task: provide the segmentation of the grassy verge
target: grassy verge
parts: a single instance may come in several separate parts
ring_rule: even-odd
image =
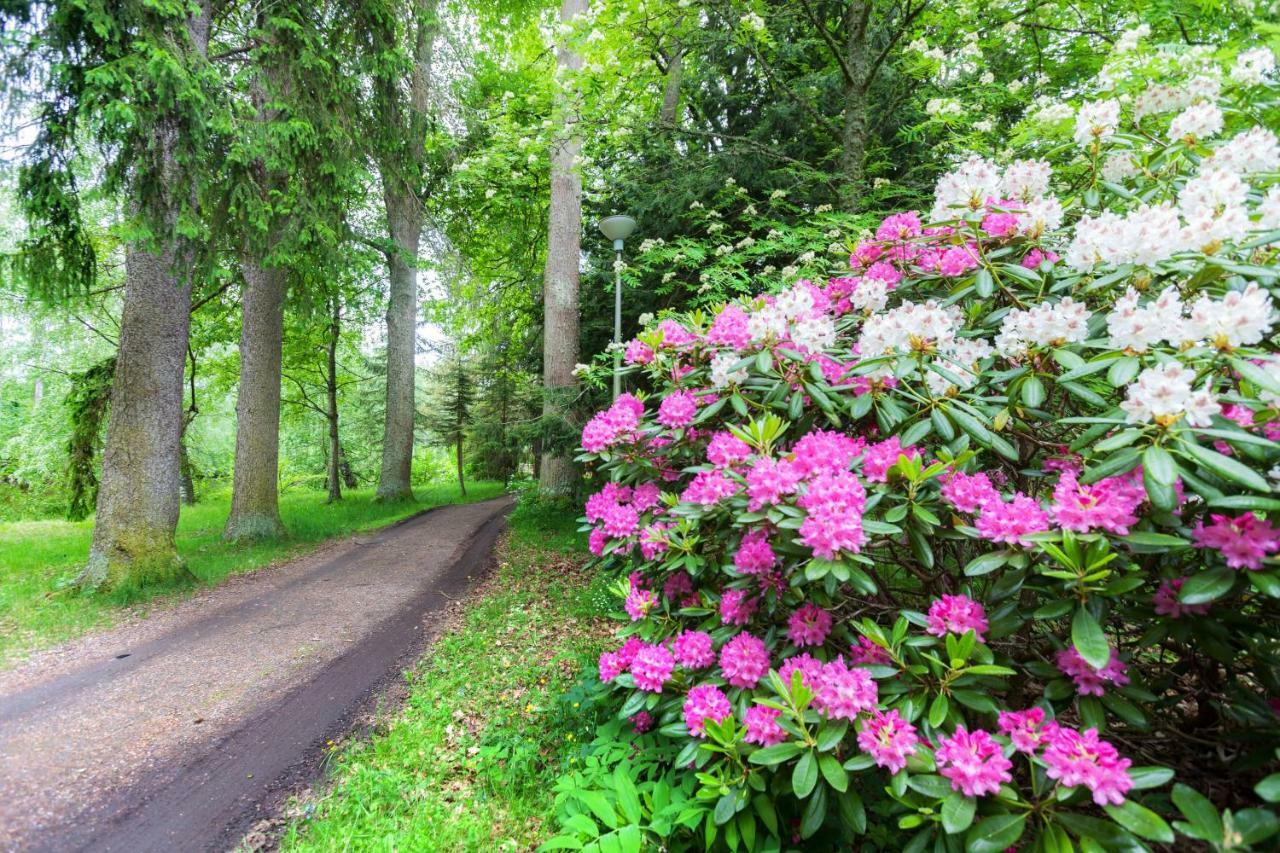
[[[610,625],[599,617],[610,604],[607,579],[582,567],[582,547],[570,511],[538,511],[522,505],[512,516],[510,531],[497,553],[500,567],[410,676],[410,695],[405,707],[370,738],[334,748],[331,760],[332,783],[322,795],[295,802],[281,848],[290,851],[527,850],[555,831],[546,823],[552,815],[554,779],[575,762],[580,743],[594,734],[596,714],[576,699],[575,682],[605,644]]]
[[[0,524],[0,665],[10,664],[31,649],[47,646],[108,624],[123,612],[136,610],[158,600],[190,592],[194,586],[149,591],[144,599],[123,600],[109,596],[85,595],[63,587],[87,560],[93,523],[45,520]],[[177,535],[177,548],[195,576],[205,585],[214,585],[232,574],[251,570],[298,555],[331,538],[382,526],[431,506],[461,501],[456,485],[418,488],[414,503],[386,504],[374,502],[372,490],[347,492],[342,502],[325,506],[323,492],[287,492],[280,500],[282,518],[291,535],[288,539],[247,545],[229,545],[220,539],[230,502],[229,492],[204,497],[199,504],[182,509]],[[467,500],[480,500],[500,494],[501,484],[482,482],[469,485]]]

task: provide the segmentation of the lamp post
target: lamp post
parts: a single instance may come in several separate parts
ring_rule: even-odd
[[[612,241],[616,256],[614,267],[615,275],[614,346],[613,397],[615,399],[621,394],[621,380],[622,354],[621,347],[622,305],[621,280],[622,254],[625,240],[634,232],[637,222],[632,218],[621,214],[602,219],[599,224],[600,230],[606,238]]]

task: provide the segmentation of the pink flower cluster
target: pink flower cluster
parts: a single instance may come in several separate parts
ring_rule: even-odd
[[[939,774],[951,781],[952,789],[970,797],[977,797],[998,792],[1000,785],[1011,781],[1012,762],[1005,758],[999,745],[988,732],[978,729],[971,733],[961,724],[951,736],[939,736],[939,745],[934,754]]]
[[[893,774],[905,768],[908,757],[916,753],[919,742],[915,727],[902,718],[896,709],[885,712],[874,710],[867,719],[857,737],[859,747],[872,756],[878,766],[888,769]]]
[[[1111,648],[1110,661],[1100,669],[1096,669],[1083,659],[1073,645],[1058,651],[1056,659],[1059,669],[1075,682],[1077,691],[1082,695],[1102,696],[1105,691],[1105,684],[1110,683],[1119,686],[1127,685],[1130,680],[1125,673],[1127,666],[1120,659],[1116,650]]]
[[[841,655],[833,661],[825,664],[817,675],[813,707],[831,719],[855,720],[859,714],[875,707],[878,699],[878,689],[870,675],[860,667],[849,668]]]
[[[788,734],[776,721],[781,712],[777,709],[759,705],[753,705],[745,714],[744,721],[747,731],[744,741],[762,746],[768,746],[787,740]]]
[[[983,608],[979,603],[964,595],[944,595],[932,603],[927,615],[928,624],[927,633],[941,637],[949,633],[961,635],[972,629],[977,640],[982,642],[989,625]]]
[[[749,591],[737,588],[725,589],[722,594],[719,609],[722,622],[727,625],[745,625],[749,623],[759,605],[759,599],[752,597]]]
[[[1208,613],[1210,609],[1210,604],[1184,604],[1179,599],[1179,592],[1188,578],[1181,577],[1175,579],[1162,581],[1153,598],[1155,612],[1159,615],[1177,619],[1187,615],[1203,615]]]
[[[699,685],[690,689],[683,705],[683,717],[690,734],[695,737],[705,738],[705,724],[708,719],[719,723],[732,715],[732,707],[724,693],[713,685]]]
[[[806,603],[791,613],[788,622],[788,636],[792,643],[798,647],[811,646],[822,646],[832,627],[832,617],[827,611],[812,603]]]
[[[866,492],[860,481],[852,473],[841,471],[833,473],[821,472],[809,479],[807,491],[797,500],[797,505],[806,510],[807,515],[800,528],[800,539],[818,558],[834,559],[841,550],[857,553],[866,540],[861,521],[866,501]]]
[[[783,496],[794,493],[801,478],[799,471],[787,460],[778,461],[767,457],[758,458],[746,475],[747,491],[749,498],[748,511],[758,511],[765,506],[779,503]]]
[[[600,412],[589,420],[583,430],[581,443],[584,450],[593,453],[599,453],[616,444],[633,440],[645,405],[632,394],[621,394],[608,409]]]
[[[717,469],[708,471],[702,471],[695,475],[693,479],[680,496],[682,502],[698,504],[704,506],[713,506],[733,496],[738,490],[738,486],[735,482]]]
[[[674,639],[672,650],[675,659],[681,666],[691,669],[702,669],[715,663],[716,657],[711,636],[705,632],[685,630]]]
[[[1094,801],[1099,805],[1121,805],[1134,782],[1128,772],[1131,760],[1120,757],[1113,744],[1100,740],[1095,728],[1080,732],[1047,719],[1043,708],[1032,708],[1018,712],[1001,712],[999,716],[999,730],[1008,736],[1015,749],[1027,755],[1033,755],[1042,748],[1047,775],[1067,787],[1083,785],[1091,791]]]
[[[755,575],[762,574],[769,571],[777,562],[777,558],[769,543],[768,536],[764,530],[758,529],[752,529],[745,533],[734,557],[734,564],[738,571],[744,574]]]
[[[1032,544],[1029,535],[1049,530],[1049,516],[1036,500],[1019,492],[1010,501],[994,500],[983,506],[975,524],[979,536],[986,540],[1014,545],[1028,546]]]
[[[1077,471],[1068,469],[1062,473],[1055,488],[1052,510],[1054,519],[1061,528],[1078,532],[1101,530],[1118,535],[1127,535],[1131,526],[1137,523],[1136,509],[1146,500],[1146,492],[1141,480],[1140,470],[1137,478],[1126,476],[1105,478],[1089,485],[1079,484]]]
[[[897,463],[900,456],[917,457],[921,454],[917,448],[911,447],[903,448],[898,437],[894,436],[886,440],[867,446],[862,462],[862,473],[868,482],[886,482],[888,477],[888,470]]]
[[[1211,523],[1207,525],[1200,521],[1192,533],[1197,547],[1214,549],[1222,554],[1230,568],[1256,570],[1261,569],[1264,560],[1280,549],[1280,530],[1272,526],[1270,522],[1251,513],[1245,513],[1234,518],[1224,514],[1210,515]]]
[[[658,422],[664,426],[673,429],[679,429],[688,426],[693,420],[696,415],[698,402],[692,391],[681,390],[668,393],[660,403],[657,418]]]
[[[725,431],[714,433],[709,443],[707,450],[707,459],[718,468],[728,467],[746,460],[751,455],[752,451],[750,446],[732,433]]]
[[[958,470],[952,473],[943,483],[940,496],[960,512],[973,513],[984,508],[989,504],[1000,500],[1000,496],[985,471],[970,475]]]
[[[736,687],[753,688],[770,669],[770,657],[764,641],[746,632],[742,632],[730,639],[721,649],[719,659],[721,669],[728,683]]]

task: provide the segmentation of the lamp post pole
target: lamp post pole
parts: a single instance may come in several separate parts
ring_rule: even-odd
[[[637,223],[631,217],[618,215],[605,218],[598,225],[605,238],[612,240],[615,253],[614,271],[615,275],[614,328],[613,340],[614,356],[613,383],[613,399],[617,399],[621,392],[622,351],[622,304],[621,277],[623,250],[625,241],[634,231]]]
[[[623,240],[614,240],[615,256],[615,262],[614,266],[615,276],[614,335],[613,334],[614,348],[613,397],[615,401],[621,394],[622,342],[622,304],[621,281],[622,257]]]

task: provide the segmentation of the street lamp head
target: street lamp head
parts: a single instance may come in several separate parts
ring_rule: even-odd
[[[633,218],[623,215],[617,215],[603,218],[598,225],[603,235],[614,243],[615,251],[621,251],[623,242],[634,232],[637,224]]]

